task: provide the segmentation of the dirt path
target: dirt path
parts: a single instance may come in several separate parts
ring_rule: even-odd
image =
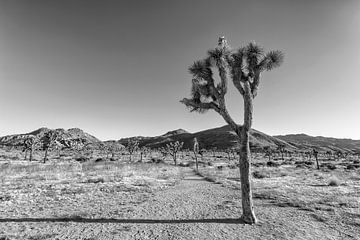
[[[239,196],[240,191],[222,187],[221,185],[209,182],[200,177],[195,175],[192,170],[186,170],[185,179],[178,185],[172,188],[158,193],[152,200],[145,203],[139,207],[133,218],[139,221],[139,224],[133,224],[130,231],[122,237],[129,239],[356,239],[356,235],[349,235],[343,234],[320,222],[315,222],[311,214],[305,211],[300,211],[294,208],[279,208],[275,211],[274,207],[270,204],[259,201],[255,202],[256,211],[261,223],[255,226],[244,225],[238,221],[241,212],[241,208]]]
[[[241,224],[238,219],[241,214],[240,191],[207,181],[193,173],[191,169],[183,168],[185,178],[175,186],[156,192],[142,201],[139,201],[133,209],[127,213],[123,212],[119,215],[107,215],[106,212],[115,212],[121,208],[121,203],[107,204],[105,198],[101,205],[103,213],[100,218],[82,218],[67,220],[53,218],[38,220],[22,219],[20,223],[8,222],[0,223],[0,227],[13,228],[13,231],[20,231],[32,236],[31,238],[19,238],[22,239],[81,239],[85,240],[124,239],[165,239],[228,239],[317,239],[359,239],[353,229],[346,231],[346,227],[339,228],[326,222],[317,221],[314,217],[312,212],[302,211],[293,207],[277,207],[265,200],[255,200],[256,214],[260,220],[259,224],[253,226]]]

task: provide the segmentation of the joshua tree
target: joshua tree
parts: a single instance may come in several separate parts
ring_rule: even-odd
[[[249,142],[249,135],[252,124],[253,106],[253,101],[257,94],[261,73],[266,70],[271,70],[276,67],[280,66],[283,60],[283,54],[279,51],[271,51],[267,53],[259,46],[254,43],[252,43],[235,51],[231,51],[224,37],[220,37],[216,48],[208,51],[208,55],[205,59],[195,62],[189,67],[189,71],[193,76],[191,94],[191,98],[185,98],[180,101],[193,111],[203,113],[209,110],[213,110],[220,114],[226,122],[238,136],[240,143],[240,156],[239,165],[241,176],[242,206],[243,208],[242,220],[247,223],[253,224],[257,221],[253,210],[252,194],[250,184],[250,166],[251,156]],[[242,96],[244,101],[244,122],[242,128],[235,122],[228,112],[225,101],[225,96],[227,92],[229,77]],[[219,74],[220,81],[216,84],[213,74],[213,68],[216,68]]]
[[[31,162],[33,158],[33,153],[35,149],[39,143],[39,139],[37,137],[33,136],[32,136],[25,139],[24,142],[23,146],[24,146],[23,150],[25,153],[25,161],[27,158],[27,153],[29,150],[30,154],[29,157],[29,161]]]
[[[139,142],[136,140],[134,140],[130,139],[129,141],[128,139],[128,143],[126,147],[126,148],[129,153],[130,158],[130,162],[132,160],[132,156],[134,152],[136,152],[139,148]]]
[[[281,144],[277,146],[277,151],[279,151],[281,155],[282,160],[284,160],[284,153],[286,152],[285,147],[285,145]]]
[[[147,147],[144,146],[140,148],[140,162],[142,162],[143,158],[143,156],[147,157],[145,156],[151,152],[151,149]]]
[[[182,149],[184,142],[181,142],[177,141],[175,142],[171,142],[168,144],[166,144],[166,148],[165,148],[168,154],[172,156],[174,161],[175,167],[177,164],[177,153]]]
[[[263,149],[265,153],[265,157],[268,157],[269,162],[270,161],[272,156],[272,148],[271,150],[270,146],[265,146]]]
[[[59,136],[57,132],[55,131],[50,131],[48,132],[47,132],[41,140],[42,140],[42,147],[45,152],[44,156],[43,163],[46,163],[46,161],[48,157],[48,151],[55,147],[59,138]]]
[[[212,147],[211,150],[214,158],[216,155],[216,153],[218,149],[216,148],[218,147]]]
[[[227,148],[224,150],[225,152],[228,156],[228,160],[231,161],[232,157],[231,159],[231,154],[235,153],[232,151],[235,151],[231,148]]]
[[[194,141],[193,139],[194,143],[193,150],[195,158],[196,164],[196,170],[198,173],[198,162],[197,155],[199,152],[199,144],[196,137],[195,139],[194,137]]]
[[[313,149],[312,154],[316,160],[317,167],[318,171],[320,169],[318,160],[318,156],[319,152],[315,149]]]

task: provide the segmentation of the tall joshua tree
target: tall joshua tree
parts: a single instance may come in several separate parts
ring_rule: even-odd
[[[280,66],[283,60],[283,54],[279,51],[271,51],[267,53],[259,46],[254,43],[252,43],[235,51],[230,50],[225,37],[220,37],[216,48],[208,51],[207,58],[194,62],[189,68],[189,72],[193,75],[191,93],[191,98],[185,98],[179,102],[186,105],[192,111],[203,113],[209,110],[213,110],[220,114],[227,123],[237,135],[241,146],[239,164],[241,179],[242,203],[243,213],[241,218],[245,222],[251,224],[256,223],[257,220],[253,209],[252,194],[250,184],[250,168],[251,156],[249,144],[249,135],[252,124],[253,106],[253,101],[257,94],[260,81],[261,73],[266,70],[271,70],[276,67]],[[227,92],[229,79],[231,79],[235,87],[243,97],[244,103],[244,122],[242,128],[235,122],[228,112],[225,101],[225,96]],[[218,71],[220,80],[216,83],[213,74],[214,67]]]

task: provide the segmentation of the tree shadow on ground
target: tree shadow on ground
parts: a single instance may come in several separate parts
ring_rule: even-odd
[[[0,218],[0,223],[3,222],[50,222],[56,223],[59,222],[68,222],[91,223],[116,223],[139,224],[172,224],[193,223],[212,223],[235,224],[245,224],[241,219],[231,218],[207,219],[148,219],[126,219],[104,218],[94,218],[70,217],[68,218]]]

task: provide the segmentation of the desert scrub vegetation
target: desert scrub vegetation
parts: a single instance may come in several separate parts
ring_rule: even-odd
[[[338,169],[333,171],[318,171],[313,168],[298,168],[293,165],[283,165],[276,167],[254,167],[253,172],[253,196],[255,200],[268,201],[273,205],[281,207],[292,207],[301,210],[314,212],[320,211],[322,215],[338,214],[330,217],[338,217],[346,212],[358,212],[360,205],[360,184],[358,175],[360,172],[351,172]],[[226,166],[221,168],[215,166],[199,167],[199,175],[204,177],[205,180],[223,185],[223,186],[240,190],[240,181],[238,169],[232,169]]]
[[[124,206],[124,213],[130,213],[129,209],[145,201],[152,193],[176,184],[183,178],[179,168],[170,165],[162,164],[155,165],[142,163],[128,164],[117,162],[92,162],[80,164],[76,162],[38,163],[15,163],[0,163],[0,213],[2,217],[55,217],[74,216],[82,212],[87,212],[89,216],[98,217],[115,216],[110,212],[118,205]],[[122,210],[117,209],[118,213],[122,215]]]

